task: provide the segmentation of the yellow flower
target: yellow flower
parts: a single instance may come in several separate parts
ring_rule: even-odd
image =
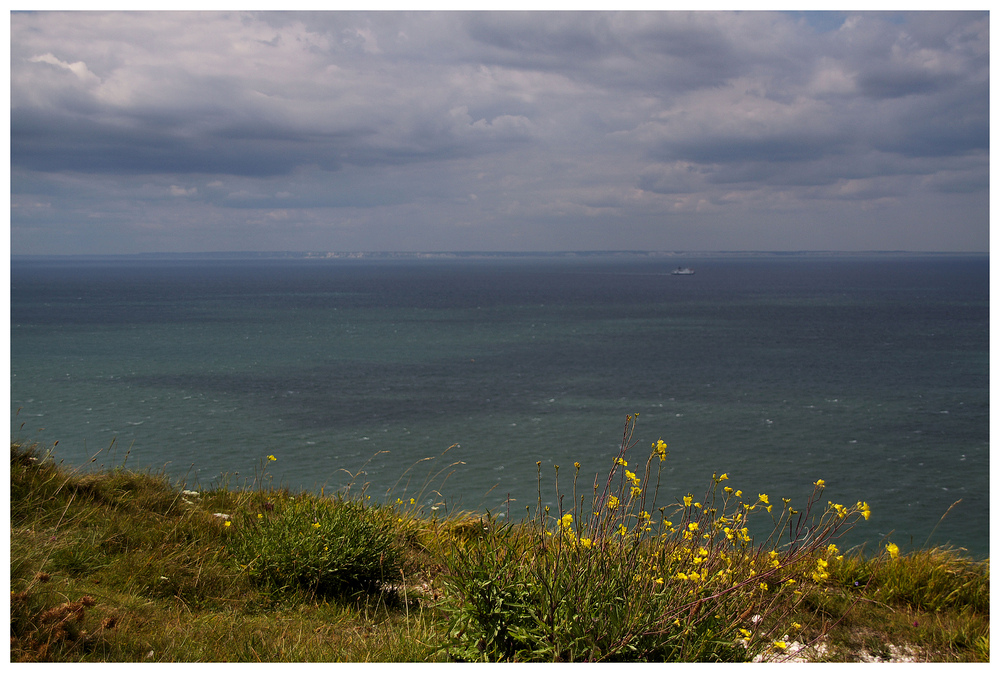
[[[721,481],[728,480],[729,478],[727,473],[723,473],[723,474],[719,476],[718,480],[721,482]]]
[[[759,500],[765,504],[765,505],[769,504],[768,496],[765,494],[759,494]]]
[[[693,501],[693,496],[689,495],[688,495],[683,498],[684,505],[687,506],[691,506],[691,505]]]
[[[802,626],[800,623],[793,621],[791,625],[791,628],[798,630],[802,628]]]
[[[819,479],[814,483],[816,487],[821,489],[825,487],[825,482],[823,479]]]
[[[277,460],[275,456],[273,455],[268,455],[267,457],[268,461],[275,461]]]
[[[610,509],[614,509],[618,507],[619,503],[619,499],[616,496],[612,495],[608,497],[607,506]]]
[[[825,559],[817,559],[817,568],[812,574],[812,578],[815,582],[819,583],[828,578],[829,574],[826,570],[828,563]]]
[[[737,490],[734,495],[738,498],[742,496],[742,490]]]
[[[231,521],[227,520],[224,522],[224,526],[226,527],[230,527],[231,525]]]
[[[316,522],[312,524],[312,527],[317,529],[321,527],[321,524],[317,522]]]
[[[688,529],[692,532],[698,531],[699,530],[699,526],[697,522],[692,522],[688,524]]]
[[[592,540],[589,538],[580,538],[579,541],[585,548],[591,548],[592,544]]]
[[[859,502],[856,507],[863,516],[865,520],[868,520],[870,516],[870,509],[867,502]]]
[[[780,650],[784,650],[788,647],[788,643],[787,643],[783,641],[776,641],[772,644],[774,648]]]
[[[835,544],[830,544],[828,545],[827,550],[827,555],[834,555],[838,554],[838,549]]]
[[[258,519],[262,519],[263,517],[264,516],[260,513],[258,513],[257,516]]]
[[[629,465],[628,464],[624,459],[619,457],[620,458],[616,458],[615,462],[620,465],[625,466]]]
[[[899,547],[894,543],[890,543],[885,547],[892,559],[897,559],[899,552]]]
[[[749,639],[752,635],[752,633],[748,630],[744,628],[740,628],[739,630],[741,634],[744,638],[748,638]]]
[[[656,443],[652,445],[653,450],[655,454],[659,456],[661,462],[665,460],[667,444],[661,439],[658,439]]]
[[[410,504],[415,506],[416,502],[414,498],[410,498]]]

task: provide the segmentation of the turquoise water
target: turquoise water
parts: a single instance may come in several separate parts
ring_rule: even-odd
[[[57,444],[56,457],[71,465],[126,465],[161,470],[193,487],[252,480],[269,453],[279,458],[266,468],[275,481],[295,489],[337,489],[355,477],[375,497],[404,497],[447,508],[486,508],[519,512],[538,501],[537,461],[542,461],[543,501],[554,506],[553,466],[581,462],[588,481],[615,456],[626,414],[638,413],[636,459],[660,436],[670,445],[661,485],[661,502],[705,489],[713,473],[728,472],[733,487],[803,502],[816,478],[826,479],[828,498],[840,502],[868,501],[874,516],[848,540],[876,544],[888,533],[900,546],[953,543],[980,557],[989,554],[989,261],[985,256],[869,257],[652,258],[636,257],[327,260],[207,259],[16,259],[12,260],[11,391],[12,435]],[[679,263],[696,268],[695,276],[670,276]]]

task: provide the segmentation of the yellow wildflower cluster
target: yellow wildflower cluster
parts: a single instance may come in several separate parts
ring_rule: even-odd
[[[583,547],[588,549],[592,547],[592,540],[589,538],[578,538],[574,532],[573,527],[573,514],[567,513],[558,520],[558,530],[560,539],[565,540],[570,546],[574,546],[578,544]]]
[[[852,509],[841,504],[830,502],[828,500],[829,510],[835,512],[838,518],[843,519],[852,514],[860,514],[866,520],[870,519],[871,511],[869,505],[865,502],[859,501]]]
[[[626,479],[630,482],[631,486],[631,496],[634,498],[638,496],[641,492],[640,483],[641,485],[641,479],[637,477],[637,475],[626,469],[625,473]]]
[[[549,507],[544,508],[553,542],[580,555],[596,546],[604,554],[619,554],[630,563],[628,578],[654,592],[674,592],[705,597],[740,586],[769,601],[771,594],[801,595],[799,584],[828,581],[838,562],[844,558],[837,547],[795,524],[789,497],[771,504],[769,494],[759,492],[756,498],[722,482],[731,480],[727,472],[712,473],[713,484],[699,503],[689,491],[669,507],[659,507],[657,545],[648,548],[654,553],[644,558],[647,547],[637,543],[653,529],[653,516],[644,510],[646,498],[657,493],[652,487],[660,488],[659,475],[650,473],[650,466],[665,460],[668,446],[661,438],[652,444],[643,464],[629,470],[624,451],[616,456],[608,481],[610,491],[599,497],[595,487],[594,498],[586,511],[589,521],[574,521],[574,514],[549,517]],[[771,513],[773,505],[779,507],[780,516],[765,517],[778,526],[788,526],[800,547],[792,545],[787,553],[764,544],[756,548],[750,533],[762,508]],[[871,515],[866,501],[851,507],[829,502],[820,525],[835,530]],[[815,490],[803,510],[821,502],[824,479],[814,481]],[[779,650],[787,646],[787,639],[775,641],[772,636],[759,644]],[[890,556],[896,557],[899,550],[893,545],[886,547]],[[573,506],[587,507],[582,496]],[[667,516],[679,519],[676,528]],[[590,538],[578,537],[591,534],[597,545]],[[582,467],[574,462],[577,474]],[[646,469],[642,478],[636,473]]]
[[[816,568],[812,574],[812,578],[815,582],[820,583],[827,579],[830,575],[827,571],[828,563],[825,559],[819,558],[816,563]]]
[[[869,505],[865,502],[858,502],[856,505],[856,509],[861,513],[865,520],[868,520],[870,516],[870,510]]]
[[[658,456],[661,462],[665,461],[667,453],[666,449],[667,445],[662,439],[658,439],[656,443],[652,444],[653,453]]]
[[[736,540],[743,543],[749,543],[751,539],[749,534],[749,530],[746,526],[738,529],[727,526],[722,529],[728,540]]]

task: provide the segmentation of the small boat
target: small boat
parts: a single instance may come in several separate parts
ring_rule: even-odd
[[[679,267],[671,272],[671,275],[694,275],[694,270],[690,268],[686,267]]]

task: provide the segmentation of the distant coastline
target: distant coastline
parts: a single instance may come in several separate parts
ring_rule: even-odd
[[[407,260],[430,259],[564,259],[624,258],[633,257],[646,259],[665,258],[818,258],[841,257],[849,258],[908,257],[989,257],[989,252],[886,250],[880,251],[654,251],[623,250],[619,251],[559,251],[537,252],[497,251],[435,251],[413,252],[371,251],[333,251],[223,252],[162,252],[107,254],[11,254],[11,260],[78,259],[85,260],[125,260],[129,259],[190,260],[221,259],[242,260]]]

